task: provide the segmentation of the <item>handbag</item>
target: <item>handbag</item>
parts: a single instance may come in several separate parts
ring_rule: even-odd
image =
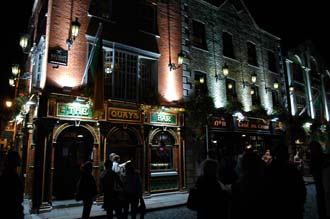
[[[187,207],[188,209],[196,211],[198,208],[199,203],[198,205],[199,198],[198,191],[197,187],[193,187],[191,188],[190,188],[187,201]]]

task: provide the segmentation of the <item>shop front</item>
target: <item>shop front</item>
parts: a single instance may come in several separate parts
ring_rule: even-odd
[[[89,160],[93,162],[94,169],[93,174],[97,177],[99,174],[99,162],[100,146],[99,142],[100,136],[98,130],[98,122],[92,120],[92,111],[89,105],[85,104],[68,102],[56,102],[56,122],[53,129],[52,136],[52,146],[50,152],[50,161],[49,165],[50,171],[50,185],[49,189],[51,200],[58,200],[73,199],[76,189],[76,185],[80,175],[80,168],[83,163]]]
[[[181,136],[181,127],[183,124],[183,115],[175,110],[171,112],[155,111],[151,110],[146,113],[145,123],[146,129],[146,143],[147,147],[146,149],[147,173],[145,177],[146,183],[147,181],[145,188],[148,193],[157,193],[162,192],[183,190],[185,186],[184,173],[185,175],[185,163],[184,142]]]
[[[279,144],[281,144],[282,138],[282,132],[278,131],[278,123],[267,119],[247,117],[241,118],[236,117],[238,116],[224,115],[216,115],[211,118],[209,124],[209,132],[210,138],[209,147],[217,151],[220,156],[224,154],[230,154],[235,157],[243,151],[246,145],[251,145],[255,152],[262,156],[267,149],[274,151]]]

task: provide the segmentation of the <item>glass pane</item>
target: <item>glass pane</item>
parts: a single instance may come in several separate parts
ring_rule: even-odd
[[[157,146],[153,146],[152,150],[151,151],[151,170],[168,170],[173,169],[173,148],[171,147],[165,147]]]

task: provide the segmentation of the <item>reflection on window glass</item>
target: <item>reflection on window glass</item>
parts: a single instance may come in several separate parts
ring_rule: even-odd
[[[152,150],[151,151],[151,170],[168,170],[173,169],[173,152],[172,147],[153,146]]]
[[[170,170],[174,168],[173,165],[173,146],[175,143],[175,141],[173,137],[170,133],[165,131],[160,131],[162,132],[158,132],[153,138],[152,141],[151,158],[151,162],[150,167],[152,171],[166,170]]]

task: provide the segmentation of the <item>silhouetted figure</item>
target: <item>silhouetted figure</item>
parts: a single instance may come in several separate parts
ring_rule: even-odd
[[[266,175],[268,203],[268,212],[269,218],[274,219],[282,218],[299,219],[303,219],[304,206],[306,199],[307,192],[303,178],[301,172],[297,168],[294,163],[289,161],[289,156],[288,152],[287,147],[283,146],[278,148],[278,150],[274,153],[275,157],[271,163],[266,168],[265,175]]]
[[[121,181],[118,174],[115,173],[112,169],[112,164],[113,164],[111,160],[107,160],[104,164],[105,169],[100,176],[101,190],[103,192],[104,198],[104,202],[103,206],[107,213],[107,217],[108,219],[112,219],[113,217],[113,212],[114,210],[117,218],[122,218],[123,216],[123,205],[122,200],[119,199],[117,192],[114,187],[115,187],[115,181],[121,183]]]
[[[0,217],[2,218],[19,219],[23,219],[24,217],[23,197],[24,192],[22,183],[16,171],[17,168],[20,164],[20,159],[19,154],[15,151],[9,151],[5,158],[4,169],[0,178]]]
[[[235,219],[250,218],[257,219],[268,218],[265,215],[265,189],[264,170],[265,164],[257,154],[252,152],[248,152],[243,155],[241,162],[241,166],[240,177],[236,182],[232,184],[232,191],[231,214],[231,218]]]
[[[197,187],[199,202],[198,200],[197,219],[223,218],[227,218],[228,208],[228,194],[223,185],[221,181],[219,180],[217,175],[219,166],[217,161],[213,159],[206,159],[203,163],[202,170],[202,174],[198,178],[195,186]]]
[[[316,141],[311,141],[310,144],[310,156],[311,154],[310,167],[311,173],[313,177],[315,185],[316,193],[317,208],[318,210],[319,219],[323,219],[326,218],[325,199],[325,193],[322,182],[322,172],[325,162],[325,155],[323,151],[322,147],[320,143]]]
[[[79,180],[77,184],[77,195],[78,199],[76,200],[82,200],[83,202],[83,206],[82,219],[89,219],[91,210],[94,199],[97,194],[97,189],[96,182],[92,174],[92,170],[93,166],[92,167],[92,162],[88,161],[82,165],[81,170],[81,175]]]
[[[132,219],[136,219],[136,216],[139,203],[141,200],[143,203],[142,192],[142,186],[141,182],[140,175],[135,169],[131,161],[125,164],[125,174],[123,177],[124,190],[126,203],[125,202],[124,213],[124,218],[127,219],[128,217],[128,211],[130,207],[131,213],[131,217]],[[140,212],[142,215],[142,219],[145,212]]]
[[[238,179],[238,177],[235,170],[236,162],[233,155],[232,155],[228,149],[227,150],[225,149],[223,154],[221,158],[219,163],[220,165],[220,172],[219,177],[221,181],[222,182],[226,185],[230,185]]]
[[[330,219],[330,154],[327,154],[325,157],[325,163],[323,167],[322,176],[322,182],[324,190],[325,199],[326,217],[328,219]]]

